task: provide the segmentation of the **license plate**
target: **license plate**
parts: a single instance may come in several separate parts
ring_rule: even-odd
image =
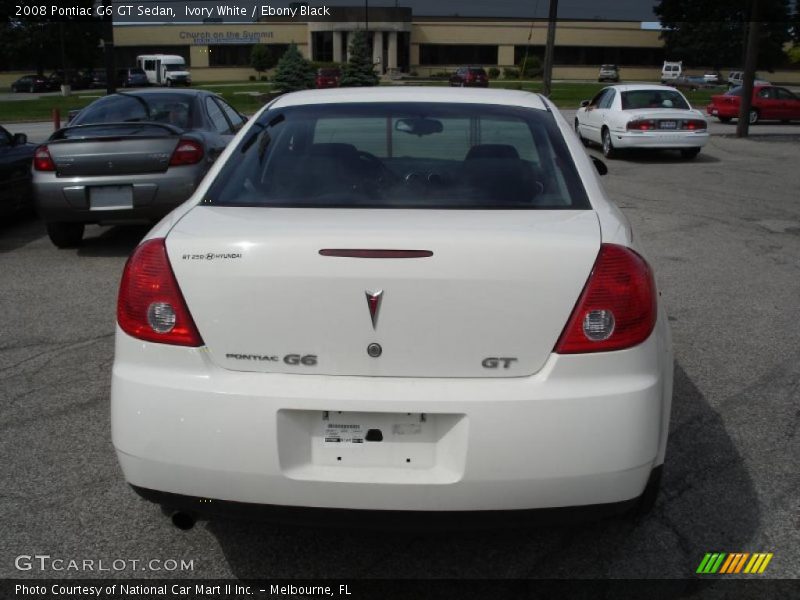
[[[327,411],[322,413],[320,427],[324,446],[354,446],[372,442],[407,441],[430,441],[428,438],[432,432],[426,415],[416,413],[408,414],[367,413]]]
[[[97,187],[90,187],[89,192],[90,210],[116,210],[129,209],[133,208],[133,195],[131,186],[101,186]]]
[[[677,122],[675,121],[660,121],[660,125],[659,123],[661,129],[677,129]]]

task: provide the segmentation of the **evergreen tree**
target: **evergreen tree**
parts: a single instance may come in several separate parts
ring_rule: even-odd
[[[374,86],[378,84],[379,78],[374,69],[370,55],[365,33],[362,31],[356,31],[352,37],[352,42],[350,46],[350,57],[348,61],[342,68],[342,74],[340,80],[340,87]]]
[[[263,44],[257,44],[253,46],[250,59],[251,67],[260,74],[271,68],[275,65],[275,58],[269,47]]]
[[[313,69],[310,62],[302,56],[295,44],[291,44],[278,62],[274,77],[274,82],[277,88],[284,92],[288,92],[313,88],[315,85],[315,77]]]

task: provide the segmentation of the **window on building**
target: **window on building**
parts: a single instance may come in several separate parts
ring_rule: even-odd
[[[149,55],[160,54],[177,55],[183,57],[187,67],[191,67],[190,58],[190,47],[187,45],[177,45],[175,46],[167,45],[161,46],[115,46],[115,60],[117,68],[128,68],[137,66],[136,57],[140,55]]]
[[[312,60],[319,62],[333,62],[333,31],[321,31],[319,32],[312,32]]]
[[[420,65],[451,65],[460,64],[493,65],[498,65],[498,45],[426,44],[420,44]]]
[[[237,44],[229,45],[212,45],[208,46],[209,67],[250,67],[250,58],[253,46],[252,44],[241,45]]]
[[[514,65],[521,65],[526,56],[526,50],[528,60],[531,60],[532,57],[537,56],[543,63],[545,55],[545,46],[529,45],[516,45],[514,48]]]
[[[626,66],[661,66],[665,56],[663,48],[624,47],[606,46],[565,46],[557,45],[555,48],[554,65],[584,65],[599,66],[603,64],[614,64]],[[522,63],[527,48],[528,60],[533,56],[538,56],[543,62],[545,55],[545,46],[533,46],[517,45],[514,50],[515,64],[518,65]]]

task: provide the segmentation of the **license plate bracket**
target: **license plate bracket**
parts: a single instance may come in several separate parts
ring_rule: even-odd
[[[677,121],[673,120],[663,120],[659,122],[659,127],[660,129],[669,130],[673,130],[677,129]]]
[[[94,186],[89,188],[89,204],[90,210],[124,210],[133,208],[133,190],[131,185],[120,185],[118,186]]]

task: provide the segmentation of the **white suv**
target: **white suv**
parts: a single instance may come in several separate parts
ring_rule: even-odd
[[[665,61],[664,62],[661,75],[661,82],[664,83],[675,80],[682,75],[682,61],[675,62]]]

